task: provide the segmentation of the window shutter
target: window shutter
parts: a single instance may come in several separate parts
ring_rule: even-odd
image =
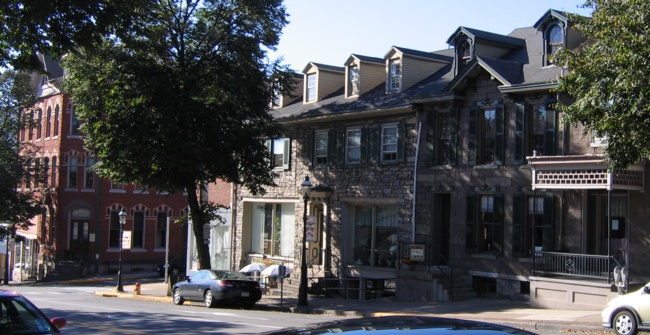
[[[457,163],[457,153],[458,153],[457,149],[458,127],[458,117],[459,113],[457,108],[453,108],[450,110],[449,121],[449,151],[448,156],[450,165],[455,166]]]
[[[545,140],[544,147],[546,156],[550,156],[555,155],[556,151],[556,139],[557,117],[557,113],[555,109],[555,99],[550,99],[546,101],[545,130]]]
[[[494,160],[495,164],[500,165],[504,165],[505,145],[505,138],[504,105],[500,104],[496,106],[496,116],[495,148],[495,156]]]
[[[405,152],[405,124],[404,122],[400,122],[397,126],[397,161],[399,162],[403,162],[405,157],[404,150]]]
[[[336,137],[337,144],[336,142],[336,152],[337,156],[336,163],[339,164],[345,164],[346,160],[345,153],[346,155],[346,130],[345,128],[341,128],[336,131],[337,134]]]
[[[513,195],[513,222],[512,245],[512,251],[513,257],[524,257],[526,248],[531,246],[524,246],[524,221],[525,214],[524,210],[525,198],[523,194],[519,193]]]
[[[267,150],[266,161],[267,159],[267,164],[272,168],[273,168],[272,163],[273,165],[273,154],[272,145],[273,141],[269,139],[270,140],[266,140],[265,145]]]
[[[314,138],[315,138],[313,130],[307,130],[306,142],[304,146],[305,150],[304,154],[306,167],[307,166],[312,166],[314,163]]]
[[[477,126],[478,128],[477,116],[478,110],[476,107],[472,107],[469,112],[469,116],[470,120],[469,119],[468,140],[468,160],[467,164],[471,166],[476,165],[477,149],[477,137],[478,131]]]
[[[515,104],[515,138],[514,161],[515,164],[524,164],[525,156],[525,105],[522,101]]]
[[[377,126],[369,129],[363,128],[362,131],[362,154],[367,147],[367,158],[370,163],[378,163],[381,151],[381,143],[380,145],[381,138],[380,134],[381,130],[381,127]],[[363,137],[364,131],[366,132],[367,136],[367,141]],[[362,156],[362,161],[365,162],[365,161]]]
[[[477,210],[476,201],[475,195],[472,194],[467,196],[466,201],[466,211],[467,215],[466,222],[466,239],[465,244],[466,250],[469,254],[478,252],[476,240],[476,234],[477,224],[476,219],[477,215],[476,210]]]
[[[435,129],[437,114],[431,112],[426,114],[427,118],[425,125],[425,132],[426,136],[424,152],[425,157],[424,160],[425,166],[430,166],[434,165],[435,159],[435,152],[436,134]]]
[[[289,170],[290,166],[291,150],[291,139],[289,138],[284,138],[284,142],[283,161],[283,166],[282,166],[284,170]]]
[[[553,194],[545,194],[544,197],[543,230],[543,236],[542,240],[544,251],[553,251],[554,249],[554,198]]]
[[[360,163],[365,163],[369,161],[369,154],[371,154],[373,150],[373,144],[372,137],[374,137],[373,131],[367,128],[363,127],[361,128],[360,149]]]
[[[504,210],[504,198],[503,194],[494,194],[494,219],[493,217],[494,224],[494,238],[492,247],[492,251],[496,252],[500,254],[503,253],[503,232]]]
[[[334,160],[336,155],[337,141],[337,134],[335,130],[331,129],[328,132],[327,156],[327,164],[331,166],[334,162]]]

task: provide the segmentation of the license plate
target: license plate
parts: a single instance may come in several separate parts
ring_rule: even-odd
[[[250,295],[250,293],[248,292],[241,292],[241,296],[244,297],[249,297]]]

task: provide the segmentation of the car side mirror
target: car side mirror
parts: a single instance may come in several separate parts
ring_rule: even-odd
[[[190,277],[187,277],[186,280],[188,283],[192,281],[191,280]]]

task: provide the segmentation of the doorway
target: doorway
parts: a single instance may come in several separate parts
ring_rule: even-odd
[[[431,227],[432,255],[432,260],[434,260],[434,264],[444,265],[448,265],[450,254],[450,232],[451,194],[440,193],[433,196],[433,211]]]

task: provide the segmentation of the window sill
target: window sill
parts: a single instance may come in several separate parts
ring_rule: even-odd
[[[471,257],[474,258],[479,259],[496,260],[497,258],[497,256],[493,254],[481,253],[477,253],[479,254],[472,254]]]
[[[167,249],[163,247],[157,247],[152,251],[157,253],[160,252],[166,252]]]
[[[130,248],[132,249],[128,249],[132,252],[136,253],[140,253],[147,252],[147,250],[143,248]]]
[[[498,165],[494,164],[486,164],[482,165],[475,165],[473,168],[473,169],[478,170],[486,170],[497,169],[498,167]]]
[[[112,189],[108,191],[110,192],[108,193],[126,193],[126,190]]]
[[[94,189],[86,188],[85,188],[80,191],[82,192],[88,192],[88,193],[96,191]]]

